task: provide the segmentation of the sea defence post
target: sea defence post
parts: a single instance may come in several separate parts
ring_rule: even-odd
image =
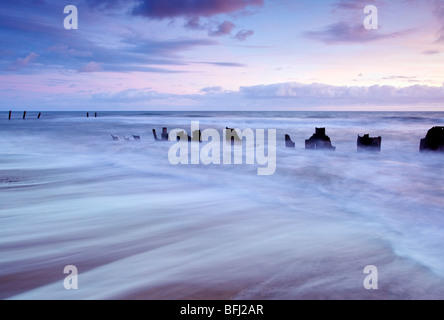
[[[306,140],[305,144],[306,150],[332,150],[332,151],[336,150],[336,147],[332,146],[331,138],[326,135],[326,129],[324,128],[316,128],[316,132],[315,133],[310,139]]]
[[[157,133],[155,129],[152,130],[155,142],[156,141],[169,141],[169,135],[167,126],[162,128],[161,138],[159,140]]]
[[[423,139],[421,140],[420,145],[420,152],[432,151],[437,152],[444,152],[444,127],[434,127],[428,131],[427,136]]]
[[[382,137],[370,137],[369,133],[364,135],[365,136],[358,136],[357,143],[357,147],[358,151],[375,151],[379,152],[381,151],[382,141]]]
[[[296,146],[295,142],[293,142],[290,136],[291,135],[286,134],[285,137],[285,141],[287,149],[288,148],[295,148],[295,144]]]

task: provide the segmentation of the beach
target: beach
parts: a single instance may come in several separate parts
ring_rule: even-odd
[[[419,143],[431,127],[444,124],[444,113],[374,112],[270,112],[266,113],[230,112],[120,112],[99,113],[97,118],[86,118],[86,112],[44,112],[38,121],[32,112],[23,121],[17,112],[11,121],[4,111],[0,116],[0,299],[267,299],[444,299],[444,210],[442,204],[444,192],[440,177],[444,174],[441,154],[420,154]],[[199,121],[202,129],[214,128],[220,132],[226,128],[277,129],[277,166],[274,175],[258,176],[257,165],[171,165],[167,153],[174,142],[154,141],[152,130],[183,128],[189,130],[191,121]],[[333,152],[304,151],[304,141],[313,134],[315,127],[324,127],[337,149]],[[381,153],[357,153],[356,137],[367,133],[383,138]],[[366,276],[363,271],[367,265],[377,266],[379,273],[379,290],[365,290],[363,283]],[[67,264],[78,267],[78,290],[66,290],[63,285]],[[285,148],[284,134],[290,134],[297,148]],[[119,141],[113,141],[111,135],[119,136]],[[140,136],[141,141],[134,141],[133,135]]]

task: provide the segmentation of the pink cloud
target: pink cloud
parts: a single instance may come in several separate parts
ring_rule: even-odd
[[[255,35],[253,30],[241,30],[243,31],[239,31],[236,35],[235,38],[240,41],[246,41],[248,37]]]
[[[440,0],[435,0],[435,5],[434,10],[435,14],[439,20],[441,25],[441,27],[439,31],[437,36],[438,38],[437,42],[444,42],[444,1]]]
[[[423,54],[428,55],[436,55],[442,53],[442,51],[441,50],[429,49],[431,50],[426,50],[422,52]]]
[[[235,24],[229,21],[225,21],[219,25],[215,31],[212,31],[208,34],[211,36],[222,36],[231,34],[232,30],[235,28]]]
[[[410,30],[406,30],[399,32],[395,32],[387,34],[376,32],[370,32],[364,28],[364,26],[360,24],[358,25],[351,25],[345,22],[341,22],[332,24],[320,31],[313,31],[305,32],[305,36],[312,39],[321,41],[325,43],[331,44],[340,43],[360,43],[374,41],[384,39],[388,39],[403,36],[413,31]]]
[[[209,17],[214,15],[231,13],[239,11],[251,6],[261,6],[264,4],[264,0],[144,0],[133,10],[133,14],[159,19],[183,16],[200,16]]]
[[[27,66],[37,60],[40,56],[40,55],[34,52],[31,52],[29,55],[24,58],[19,58],[14,62],[6,69],[9,71],[16,71],[21,69]]]
[[[93,62],[89,62],[89,63],[81,67],[79,70],[80,73],[88,73],[99,72],[103,70],[102,65],[102,63]]]
[[[186,28],[197,30],[201,30],[205,27],[201,24],[200,19],[198,16],[193,16],[195,17],[190,18],[185,25]]]
[[[358,10],[362,10],[368,5],[375,5],[377,1],[373,0],[340,0],[334,5],[338,8],[343,9]]]
[[[47,49],[48,52],[51,52],[63,55],[67,55],[77,57],[84,57],[93,56],[92,52],[83,52],[70,48],[66,45],[62,44],[57,44]]]

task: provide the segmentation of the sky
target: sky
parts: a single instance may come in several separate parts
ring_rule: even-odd
[[[155,110],[249,111],[298,110],[428,111],[444,110],[444,0],[158,0],[0,0],[0,110],[72,111]],[[377,29],[366,30],[364,8],[370,4],[377,9]],[[69,12],[63,13],[67,5],[75,5],[78,16],[78,29],[65,29],[65,18],[71,23]]]

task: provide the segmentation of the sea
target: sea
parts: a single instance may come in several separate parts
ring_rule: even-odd
[[[420,141],[433,126],[444,126],[444,112],[98,112],[97,118],[92,111],[87,119],[86,112],[45,112],[37,119],[38,112],[28,112],[24,121],[22,112],[14,112],[8,121],[8,112],[0,112],[0,299],[54,299],[241,300],[399,300],[444,299],[444,153],[419,153]],[[199,122],[201,130],[214,129],[221,133],[226,128],[276,130],[276,169],[273,175],[258,175],[259,164],[170,164],[169,151],[177,142],[154,141],[152,130],[156,129],[159,137],[163,127],[191,132],[191,122]],[[305,151],[305,140],[314,134],[316,127],[325,129],[337,151]],[[382,152],[357,152],[357,137],[364,134],[382,137]],[[296,143],[296,148],[285,148],[286,133]],[[245,153],[259,145],[244,146]],[[74,266],[76,271],[66,272],[65,266]],[[365,273],[367,266],[372,266],[372,272]]]

